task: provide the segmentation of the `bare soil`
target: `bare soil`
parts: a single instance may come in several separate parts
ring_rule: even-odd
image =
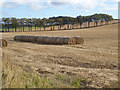
[[[86,80],[86,83],[87,87],[91,87],[98,88],[105,87],[109,85],[114,85],[118,80],[118,24],[110,24],[112,25],[107,25],[99,27],[96,27],[84,29],[69,30],[55,31],[47,31],[27,32],[18,32],[4,33],[2,34],[2,38],[6,39],[8,42],[8,47],[2,50],[5,55],[10,60],[11,60],[19,67],[23,68],[23,70],[31,72],[37,73],[41,76],[45,77],[49,79],[54,79],[54,76],[59,75],[75,77],[78,77]],[[14,35],[25,35],[46,36],[79,36],[83,37],[85,41],[84,45],[50,45],[33,43],[25,42],[18,42],[13,40]]]

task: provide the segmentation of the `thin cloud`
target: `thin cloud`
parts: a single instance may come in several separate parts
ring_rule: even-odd
[[[62,7],[68,5],[70,5],[73,9],[74,10],[87,11],[91,9],[94,9],[97,5],[98,4],[97,1],[91,0],[86,0],[88,1],[82,0],[51,0],[51,5],[55,7]]]
[[[120,1],[118,4],[118,17],[120,20]]]
[[[26,5],[33,10],[40,10],[44,8],[51,7],[56,7],[54,8],[58,7],[57,8],[63,7],[67,5],[69,5],[74,9],[82,11],[88,11],[94,9],[98,6],[102,8],[100,9],[104,11],[116,10],[117,8],[117,6],[115,5],[110,6],[112,5],[106,5],[105,2],[117,2],[120,0],[33,0],[35,1],[31,0],[1,0],[0,7],[4,7],[3,6],[7,8],[16,7],[14,6],[21,5]],[[16,3],[16,5],[12,5],[9,3],[9,4],[6,2],[12,2]],[[102,5],[99,5],[100,4]]]
[[[105,2],[119,2],[120,0],[102,0]]]
[[[100,3],[100,8],[101,6],[100,11],[106,11],[111,12],[119,10],[118,9],[118,4],[113,4],[111,5],[103,3],[101,5]]]

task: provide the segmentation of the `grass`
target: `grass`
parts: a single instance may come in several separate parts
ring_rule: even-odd
[[[71,78],[73,77],[67,77],[66,75],[66,77],[59,75],[55,77],[57,78],[56,79],[60,81],[65,84],[68,84],[68,87],[77,88],[86,88],[87,86],[86,85],[86,81],[83,79],[78,78],[80,79],[77,78],[79,77],[75,77]]]
[[[2,64],[3,68],[2,66],[2,88],[76,88],[85,87],[85,85],[83,86],[82,82],[85,80],[79,79],[75,79],[77,78],[72,79],[71,77],[67,77],[63,75],[58,75],[53,79],[51,79],[51,80],[44,77],[42,77],[38,74],[35,72],[22,70],[24,69],[22,68],[17,65],[11,60],[8,59],[8,57],[3,56],[2,61],[3,61]],[[57,83],[58,82],[60,83]]]
[[[40,77],[37,73],[24,71],[21,67],[19,67],[13,63],[11,59],[10,61],[7,57],[7,59],[5,58],[3,58],[2,67],[3,65],[2,74],[2,87],[5,88],[48,88],[57,87],[57,84],[53,81],[49,80],[46,78]]]
[[[7,73],[8,70],[5,71],[5,69],[2,74],[3,87],[6,88],[49,88],[56,87],[57,84],[54,82],[45,78],[40,77],[40,76],[35,73],[26,72],[22,70],[21,71],[19,67],[19,70],[18,67],[16,67],[12,70],[9,69],[9,72]]]
[[[76,88],[85,88],[86,86],[85,84],[85,80],[81,79],[77,79],[77,80],[72,81],[72,85]]]

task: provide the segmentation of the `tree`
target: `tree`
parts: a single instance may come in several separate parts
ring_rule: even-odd
[[[79,24],[81,29],[82,24],[85,22],[87,22],[86,25],[87,23],[89,28],[90,26],[90,22],[94,22],[94,26],[98,26],[99,21],[103,26],[103,22],[105,22],[107,25],[112,19],[113,21],[113,17],[111,15],[105,14],[93,14],[95,15],[86,16],[82,16],[80,15],[75,18],[71,17],[64,16],[52,17],[48,18],[50,19],[44,18],[43,19],[37,18],[39,19],[35,18],[27,18],[29,19],[23,18],[19,19],[13,18],[2,18],[3,23],[2,21],[2,23],[6,30],[4,30],[9,32],[11,30],[8,30],[12,27],[13,29],[14,27],[16,32],[18,30],[16,30],[18,26],[21,27],[21,31],[23,30],[24,32],[24,28],[27,26],[29,30],[29,31],[33,31],[32,30],[33,25],[35,27],[35,31],[37,30],[37,26],[40,27],[40,31],[42,26],[43,28],[44,26],[44,31],[48,25],[49,26],[52,27],[49,29],[54,30],[54,26],[57,25],[58,25],[58,29],[61,29],[62,25],[67,25],[67,29],[70,29],[70,27],[71,29],[70,24],[72,24],[72,29],[74,29],[74,24],[80,23]]]
[[[91,16],[86,16],[86,19],[88,23],[88,27],[90,27],[90,23],[92,20]]]
[[[29,19],[26,19],[25,23],[28,28],[29,32],[30,31],[29,24]]]
[[[18,19],[19,25],[19,26],[21,29],[22,32],[22,23],[21,19]]]
[[[11,21],[12,25],[15,29],[15,33],[17,30],[17,28],[19,24],[18,21],[18,19],[14,18],[12,18]]]
[[[81,25],[82,27],[84,16],[83,18],[80,14],[80,16],[77,16],[77,21],[79,24],[81,29]]]
[[[32,22],[35,27],[35,32],[36,30],[37,24],[37,20],[38,19],[34,18],[33,17]]]
[[[47,18],[43,18],[42,21],[43,21],[44,31],[46,27],[47,26],[47,22],[48,22]]]
[[[23,31],[24,32],[26,20],[26,18],[22,18],[22,19]]]
[[[51,30],[54,30],[54,19],[48,19],[48,22],[51,27]],[[53,28],[52,29],[52,27],[53,27]]]
[[[75,18],[71,18],[72,28],[73,29],[74,29],[74,25],[77,23],[77,19]]]
[[[100,21],[103,26],[104,18],[102,14],[101,13],[100,16]]]
[[[70,18],[68,17],[66,18],[65,19],[65,20],[67,24],[67,28],[69,31],[70,26],[69,28],[70,20]]]
[[[9,32],[10,24],[11,21],[10,18],[2,18],[2,22],[3,21],[5,25],[5,29],[7,27],[8,28],[8,32]]]
[[[43,22],[39,17],[37,20],[37,26],[40,27],[40,31],[41,30],[41,26],[43,26]]]
[[[107,15],[104,15],[104,19],[107,24],[109,23],[109,21],[113,20],[113,17],[109,15],[105,14]]]
[[[27,20],[29,20],[30,31],[32,31],[32,27],[33,23],[31,18]]]
[[[60,26],[60,31],[63,24],[63,19],[62,18],[58,18],[57,20],[59,27],[58,25],[58,30]]]
[[[22,18],[18,20],[21,21],[19,23],[22,28],[23,28],[23,33],[24,31],[24,30],[26,18]]]
[[[99,18],[98,14],[95,14],[92,16],[95,24],[94,25],[98,26],[98,21],[100,20],[100,16]]]

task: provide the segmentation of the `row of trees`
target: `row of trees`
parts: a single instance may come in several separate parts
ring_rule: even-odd
[[[61,29],[62,26],[67,25],[67,29],[70,29],[70,25],[72,25],[72,29],[74,29],[74,25],[77,24],[81,25],[80,26],[79,28],[81,28],[82,24],[85,22],[89,23],[88,24],[88,27],[90,27],[90,22],[94,22],[94,26],[98,26],[98,22],[101,22],[103,25],[103,22],[107,23],[112,20],[113,20],[113,17],[109,15],[105,14],[93,14],[95,15],[85,16],[80,16],[82,15],[75,17],[77,18],[69,17],[62,16],[56,17],[51,17],[47,19],[48,18],[39,19],[41,18],[19,18],[21,19],[13,18],[2,18],[2,25],[4,29],[5,27],[7,32],[8,31],[9,33],[10,29],[10,28],[14,28],[16,32],[18,27],[22,29],[20,30],[24,32],[25,27],[28,27],[28,30],[31,31],[32,31],[32,27],[35,27],[35,30],[37,30],[36,27],[40,27],[39,28],[40,31],[42,26],[44,29],[45,31],[46,29],[46,27],[52,27],[49,29],[53,30],[55,29],[54,26],[58,26],[58,29]]]

